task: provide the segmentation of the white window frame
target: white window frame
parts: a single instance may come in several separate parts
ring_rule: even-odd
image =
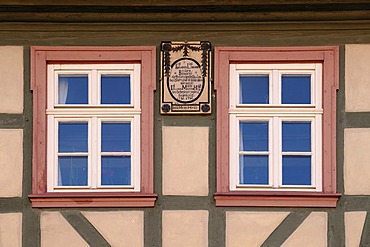
[[[230,64],[229,87],[230,85],[229,100],[229,126],[230,141],[229,148],[230,152],[229,161],[229,173],[230,191],[251,191],[255,190],[274,191],[309,191],[318,192],[322,191],[322,116],[323,112],[322,105],[322,64],[318,63],[303,63],[301,64],[289,63],[287,64]],[[249,122],[268,122],[269,153],[269,181],[268,185],[247,185],[239,183],[239,156],[242,152],[239,151],[240,140],[239,133],[239,123],[244,121]],[[303,185],[282,185],[282,121],[287,122],[311,122],[311,185],[307,186]],[[311,75],[311,104],[281,104],[281,79],[283,74],[307,74]],[[261,74],[265,74],[269,75],[269,104],[240,104],[239,84],[239,76],[248,74],[252,75]],[[298,155],[303,153],[296,152]],[[246,152],[252,154],[255,152]]]
[[[46,66],[48,71],[47,80],[48,78],[47,107],[46,111],[47,117],[47,134],[48,138],[47,153],[47,192],[136,192],[140,191],[140,135],[141,111],[140,64],[50,64]],[[88,182],[87,186],[58,186],[58,122],[88,122]],[[126,186],[119,186],[101,185],[101,122],[130,122],[131,126],[131,152],[127,153],[116,153],[112,155],[127,155],[131,156],[131,184]],[[89,79],[88,84],[88,92],[89,104],[58,104],[58,74],[87,74]],[[102,74],[126,74],[130,76],[130,88],[131,104],[100,104],[100,79]]]

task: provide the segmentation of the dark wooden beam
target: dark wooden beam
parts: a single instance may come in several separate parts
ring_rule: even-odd
[[[263,0],[265,1],[257,0],[184,0],[169,1],[167,0],[86,0],[82,1],[68,0],[61,0],[57,1],[53,0],[2,0],[0,5],[27,6],[35,6],[39,5],[52,6],[62,5],[75,6],[205,6],[209,5],[220,6],[227,6],[232,5],[247,6],[270,5],[290,5],[294,4],[303,5],[339,4],[350,4],[354,5],[362,3],[369,3],[369,0]]]

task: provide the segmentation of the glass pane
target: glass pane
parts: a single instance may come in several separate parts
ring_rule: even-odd
[[[103,155],[101,165],[102,163],[101,170],[102,174],[101,175],[101,181],[102,185],[130,185],[131,183],[131,157],[124,156],[104,156]]]
[[[241,75],[240,78],[240,103],[243,104],[268,104],[269,102],[269,75]]]
[[[282,152],[311,152],[311,122],[282,122]]]
[[[101,151],[104,152],[130,152],[131,150],[131,124],[129,123],[102,123],[102,144]]]
[[[64,157],[65,156],[57,158],[59,162],[58,179],[58,185],[61,186],[85,186],[87,185],[88,171],[88,158],[86,157],[76,157],[72,156]]]
[[[88,104],[88,75],[58,75],[58,104]]]
[[[240,151],[268,151],[268,122],[240,122]]]
[[[128,75],[102,75],[101,78],[101,104],[130,104],[131,100],[130,93],[130,76]]]
[[[282,78],[282,104],[310,104],[311,102],[311,75],[283,75]]]
[[[63,122],[59,122],[58,135],[58,153],[67,152],[88,152],[88,123],[79,123]]]
[[[283,185],[311,185],[311,156],[283,156],[282,160],[283,178]]]
[[[240,156],[240,184],[268,184],[268,156],[266,155],[244,155]]]

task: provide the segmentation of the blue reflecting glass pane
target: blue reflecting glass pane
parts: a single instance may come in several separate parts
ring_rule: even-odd
[[[88,152],[88,123],[79,123],[63,122],[59,122],[58,135],[58,152],[62,153],[63,152]]]
[[[268,156],[266,155],[244,155],[240,156],[240,184],[268,184]]]
[[[310,104],[311,102],[311,75],[283,75],[282,78],[282,104]]]
[[[311,185],[311,156],[283,156],[282,161],[282,167],[283,185]]]
[[[130,93],[130,76],[128,75],[102,75],[101,78],[101,104],[130,104],[131,100]]]
[[[282,122],[282,152],[311,152],[311,122]]]
[[[88,75],[58,75],[58,104],[88,104]]]
[[[101,181],[102,185],[130,185],[131,183],[131,157],[124,156],[103,156],[102,159],[102,166]]]
[[[72,156],[64,157],[64,156],[58,158],[59,167],[58,168],[58,185],[61,186],[85,186],[87,185],[88,177],[88,161],[87,157],[78,157]]]
[[[268,122],[240,122],[240,151],[268,151]]]
[[[129,123],[102,123],[102,142],[101,151],[104,152],[127,152],[131,151],[131,124]]]
[[[240,103],[243,104],[268,104],[269,102],[269,75],[241,75],[240,78]]]

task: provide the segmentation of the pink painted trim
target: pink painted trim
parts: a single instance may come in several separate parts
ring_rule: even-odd
[[[33,193],[46,193],[46,149],[47,141],[46,137],[47,135],[46,128],[47,124],[45,111],[47,99],[46,92],[47,91],[46,74],[47,69],[46,66],[45,54],[42,52],[38,52],[31,47],[31,88],[33,91],[33,112],[34,116],[33,121],[33,158],[32,162],[33,166],[32,172],[33,176],[32,185],[32,189]]]
[[[216,120],[217,128],[217,192],[224,192],[229,191],[229,120],[228,108],[229,104],[229,88],[228,84],[229,80],[229,52],[224,52],[219,50],[219,47],[215,47],[215,57],[214,73],[215,79],[215,88],[217,91],[217,122]]]
[[[323,109],[324,107],[323,119],[323,193],[336,193],[336,91],[339,85],[338,73],[339,69],[339,47],[328,46],[318,47],[215,47],[215,79],[215,90],[217,90],[217,188],[217,192],[224,193],[230,193],[229,186],[229,116],[228,112],[229,104],[229,74],[230,64],[235,63],[247,63],[280,62],[284,63],[303,62],[319,62],[323,63]]]
[[[289,195],[291,194],[283,195],[236,195],[229,193],[225,195],[215,195],[214,198],[217,206],[227,206],[231,207],[236,206],[245,206],[280,207],[336,207],[336,204],[340,196],[339,194],[327,194],[319,193],[319,195],[309,195],[305,194],[297,195]]]
[[[156,54],[155,47],[151,47],[151,50],[147,50],[142,52],[141,68],[141,105],[142,109],[141,120],[141,179],[142,182],[141,187],[141,192],[146,193],[153,193],[154,188],[153,185],[154,183],[153,178],[154,174],[153,169],[153,161],[154,157],[153,150],[153,135],[154,135],[153,131],[154,125],[153,121],[154,112],[154,108],[153,104],[154,100],[154,93],[156,86],[155,82],[156,68]]]
[[[93,193],[46,193],[48,194],[34,195],[28,195],[32,203],[32,207],[37,208],[65,207],[131,207],[153,207],[156,200],[157,194],[126,193],[98,193],[94,195]]]
[[[323,165],[323,191],[329,193],[336,193],[336,93],[339,88],[339,47],[333,47],[332,51],[326,51],[324,55],[323,68],[323,110],[324,108],[323,117]]]
[[[47,87],[47,63],[92,63],[96,62],[101,63],[141,63],[141,89],[142,91],[141,104],[142,113],[141,118],[141,193],[153,193],[153,114],[154,92],[156,88],[156,48],[152,46],[122,47],[45,47],[33,46],[31,49],[31,90],[33,90],[33,108],[34,114],[33,129],[33,170],[32,193],[36,195],[46,193],[46,172],[47,166],[46,161],[47,133],[46,109]]]
[[[341,196],[341,194],[335,193],[331,193],[311,192],[291,191],[283,191],[280,190],[276,191],[234,191],[219,193],[221,192],[215,192],[214,195],[217,196],[293,196],[298,196],[317,197],[322,197]]]

